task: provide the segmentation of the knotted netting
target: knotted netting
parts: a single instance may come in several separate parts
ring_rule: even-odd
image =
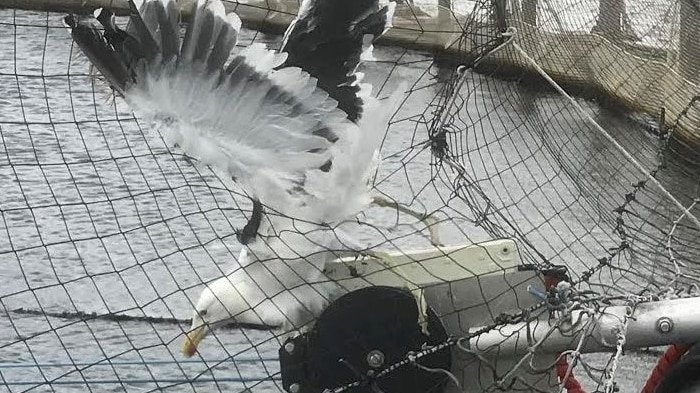
[[[335,266],[326,275],[348,291],[371,284],[404,286],[440,317],[446,335],[381,363],[371,375],[353,371],[321,387],[333,391],[374,391],[395,372],[439,374],[431,391],[504,390],[553,391],[575,389],[573,375],[589,390],[639,390],[653,364],[647,355],[623,352],[627,328],[639,305],[656,300],[698,296],[696,263],[700,254],[697,94],[700,51],[695,40],[700,12],[694,1],[455,1],[437,4],[412,2],[398,5],[393,28],[360,68],[378,96],[385,97],[404,81],[410,91],[390,122],[381,149],[382,162],[372,180],[377,201],[346,228],[367,248],[349,263],[348,276]],[[0,217],[0,386],[7,391],[295,391],[283,380],[278,351],[290,334],[278,328],[232,325],[214,330],[189,360],[179,350],[202,287],[237,267],[241,247],[236,236],[252,214],[250,198],[235,183],[170,146],[113,93],[75,45],[61,23],[66,13],[15,9],[49,7],[31,0],[22,6],[0,1],[0,40]],[[229,3],[247,24],[238,46],[261,42],[278,49],[284,28],[298,10],[297,2]],[[596,318],[609,306],[622,306],[612,343],[591,336]],[[573,344],[558,350],[545,349],[547,337],[529,334],[547,323],[570,337]],[[419,360],[446,349],[452,357],[448,368]],[[519,331],[525,352],[504,349]],[[608,353],[580,355],[588,344]],[[362,272],[363,261],[373,258],[381,262]],[[52,10],[73,11],[68,3]],[[372,314],[372,303],[358,313]],[[359,345],[349,340],[338,347]]]

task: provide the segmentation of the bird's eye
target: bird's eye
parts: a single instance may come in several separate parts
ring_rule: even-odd
[[[198,311],[198,314],[203,317],[204,316],[208,315],[207,314],[207,310],[206,309]]]

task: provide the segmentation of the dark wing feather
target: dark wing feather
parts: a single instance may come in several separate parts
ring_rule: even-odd
[[[74,15],[69,15],[64,18],[64,24],[70,29],[72,38],[91,62],[120,94],[124,93],[128,76],[128,69],[123,57],[116,53],[112,45],[108,43],[103,35],[101,27],[93,18]]]
[[[363,49],[363,43],[366,35],[370,35],[373,42],[390,27],[395,3],[381,8],[377,0],[304,0],[299,15],[286,32],[282,50],[288,53],[288,58],[283,67],[294,66],[299,67],[318,79],[318,85],[338,101],[338,106],[348,115],[348,119],[355,122],[361,117],[363,101],[359,95],[360,89],[357,78],[354,72],[360,61]]]

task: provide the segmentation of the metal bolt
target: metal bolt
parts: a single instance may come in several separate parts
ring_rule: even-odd
[[[301,389],[301,388],[300,384],[296,383],[294,383],[289,386],[289,392],[292,393],[299,393]]]
[[[658,331],[662,333],[668,333],[672,331],[674,326],[673,322],[670,318],[666,317],[662,317],[657,320],[657,322],[656,326]]]
[[[385,356],[381,351],[377,350],[373,350],[368,353],[368,354],[366,359],[368,364],[372,367],[375,368],[381,367],[384,363],[385,359]]]
[[[284,348],[286,352],[290,354],[294,352],[295,348],[295,344],[292,342],[288,342],[284,344]]]

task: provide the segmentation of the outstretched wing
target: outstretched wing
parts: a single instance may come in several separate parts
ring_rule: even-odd
[[[74,39],[95,65],[140,116],[154,120],[168,142],[179,145],[187,154],[223,170],[247,187],[249,192],[255,195],[274,185],[286,182],[291,183],[306,170],[320,167],[330,159],[330,146],[353,125],[337,107],[337,102],[316,86],[316,79],[298,68],[290,67],[274,70],[285,61],[285,55],[273,52],[260,45],[252,45],[230,59],[241,23],[235,13],[227,16],[220,0],[198,0],[193,17],[187,28],[184,39],[180,40],[177,9],[174,0],[148,0],[139,7],[130,0],[131,15],[126,30],[117,28],[112,14],[104,10],[97,17],[105,32],[99,30],[93,18],[70,16],[65,19]]]

